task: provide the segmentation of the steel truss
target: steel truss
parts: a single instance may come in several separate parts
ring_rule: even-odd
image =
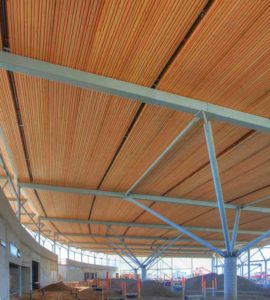
[[[253,247],[264,239],[270,236],[270,230],[266,231],[250,242],[241,248],[236,248],[236,243],[238,228],[240,217],[240,211],[251,211],[261,213],[269,213],[269,209],[259,207],[247,206],[240,207],[236,205],[226,204],[224,201],[215,149],[214,140],[210,118],[218,121],[222,121],[259,131],[270,132],[270,123],[269,119],[256,116],[200,101],[168,93],[121,81],[76,70],[32,59],[19,56],[4,52],[0,52],[0,67],[6,70],[20,72],[50,80],[85,88],[150,104],[162,106],[175,110],[193,114],[194,118],[186,127],[175,139],[158,157],[125,193],[121,193],[106,191],[90,190],[18,183],[18,187],[22,188],[45,189],[50,189],[56,191],[63,191],[120,198],[121,199],[130,202],[146,211],[170,226],[176,230],[221,256],[225,258],[225,264],[228,268],[225,278],[231,272],[234,273],[232,265],[236,265],[233,258],[238,257],[243,253]],[[172,198],[150,195],[139,195],[131,193],[134,188],[144,179],[157,164],[173,147],[201,118],[204,123],[204,130],[214,185],[216,195],[217,203],[209,201],[202,202],[198,200]],[[173,222],[164,216],[138,201],[140,199],[160,202],[177,203],[183,205],[193,205],[218,208],[219,213],[222,226],[222,232],[224,237],[225,249],[221,249],[201,238],[187,228]],[[236,212],[235,221],[231,239],[227,222],[226,209],[234,209]],[[235,292],[236,288],[234,283],[232,287],[234,291],[230,291],[225,279],[225,299],[235,299],[236,295]],[[136,257],[130,252],[126,244],[120,239],[122,245],[126,248],[134,262],[137,261]],[[260,199],[251,202],[257,204],[262,199]],[[19,193],[15,192],[17,198],[19,199]],[[20,201],[18,199],[18,208],[20,208]],[[37,226],[40,234],[41,226]],[[20,209],[18,211],[18,217],[20,217]],[[144,266],[142,266],[142,271],[145,272]]]

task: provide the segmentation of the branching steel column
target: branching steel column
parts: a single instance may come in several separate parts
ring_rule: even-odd
[[[152,263],[157,257],[162,255],[165,251],[178,241],[183,235],[184,234],[181,234],[172,241],[168,244],[160,247],[153,252],[142,264],[146,266],[146,267]]]
[[[112,248],[116,254],[120,257],[133,269],[135,269],[134,266],[133,266],[127,261],[123,255],[117,252],[117,250],[121,252],[122,252],[122,249],[119,249],[113,242],[109,240],[109,243]]]
[[[233,229],[231,243],[230,245],[231,253],[235,252],[234,251],[235,244],[237,236],[238,230],[239,225],[240,217],[241,210],[239,208],[237,211],[236,209],[235,218],[234,227]]]
[[[219,212],[221,220],[223,232],[226,248],[228,255],[231,255],[230,240],[227,222],[226,211],[225,212],[224,202],[221,184],[219,173],[218,165],[216,157],[215,147],[214,142],[212,129],[211,124],[209,121],[205,120],[204,126],[204,130],[207,144],[208,151],[212,174],[215,188],[215,191],[219,208]]]
[[[139,266],[142,264],[140,262],[133,253],[131,249],[129,249],[129,248],[125,242],[124,242],[123,238],[120,238],[116,231],[110,226],[108,226],[109,230],[110,228],[111,230],[115,236],[119,241],[125,248],[128,252],[129,253],[129,257]]]
[[[140,207],[156,217],[161,220],[170,225],[177,230],[184,234],[188,236],[195,241],[205,246],[211,250],[217,253],[222,256],[224,256],[224,253],[219,249],[214,246],[208,242],[199,237],[192,233],[182,226],[179,225],[173,222],[167,218],[148,207],[136,200],[132,198],[128,197],[124,199]]]

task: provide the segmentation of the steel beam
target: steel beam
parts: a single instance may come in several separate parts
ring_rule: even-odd
[[[237,251],[237,256],[238,256],[244,252],[248,250],[254,246],[259,243],[263,240],[269,237],[270,237],[270,230],[269,230],[265,232],[261,235],[248,243],[243,247]]]
[[[200,111],[205,113],[211,118],[260,131],[270,132],[270,123],[269,119],[242,112],[205,102],[157,90],[134,84],[97,75],[58,65],[13,54],[1,51],[0,54],[0,68],[11,71],[23,73],[33,76],[43,78],[50,81],[54,81],[72,85],[77,87],[84,88],[113,95],[164,107],[174,110],[194,114]]]
[[[224,256],[224,255],[223,251],[222,251],[205,240],[197,236],[191,232],[189,231],[184,227],[177,224],[173,222],[167,218],[141,203],[134,199],[129,197],[128,197],[124,199],[138,206],[151,214],[161,220],[168,224],[173,228],[188,236],[193,240],[215,252],[222,256]]]
[[[131,244],[128,246],[134,249],[134,250],[141,249],[140,247],[144,248],[145,247],[149,246],[149,249],[146,250],[158,250],[156,249],[161,248],[165,245],[161,244],[157,244],[153,245],[155,246],[154,248],[152,244],[142,244],[138,243],[140,244]],[[181,250],[185,249],[196,250],[207,250],[207,248],[206,247],[198,246],[179,245],[178,245],[172,245],[169,247],[173,250]],[[101,243],[91,242],[74,242],[70,241],[69,244],[72,245],[79,245],[84,246],[82,245],[87,245],[92,246],[90,245],[96,246],[100,246],[107,245],[107,243],[105,242]]]
[[[60,186],[43,184],[23,183],[19,182],[18,184],[21,188],[58,192],[78,194],[93,196],[101,196],[107,197],[118,198],[122,199],[126,197],[125,193],[121,192],[108,191],[96,190],[81,188]],[[153,195],[135,194],[132,193],[128,195],[134,199],[141,200],[152,201],[164,203],[170,203],[182,205],[203,207],[218,208],[218,204],[214,201],[207,201],[187,199]],[[270,208],[258,207],[247,206],[241,209],[244,211],[266,214],[270,214]],[[236,210],[241,206],[232,204],[225,203],[224,206],[227,209],[231,209]]]
[[[131,227],[148,228],[162,229],[166,230],[171,229],[171,226],[164,224],[152,224],[144,223],[122,222],[103,221],[95,220],[73,219],[66,218],[50,217],[40,217],[42,221],[47,222],[62,222],[66,223],[85,224],[94,225],[115,226]],[[194,231],[205,232],[222,233],[222,229],[214,228],[202,227],[188,226],[184,226],[189,230]],[[244,230],[238,230],[239,235],[240,234],[253,235],[261,235],[264,231]],[[228,231],[232,232],[232,229]]]
[[[56,236],[70,236],[80,237],[99,238],[108,239],[115,238],[114,235],[108,235],[94,234],[74,233],[61,232],[56,234],[58,235]],[[130,240],[128,239],[151,240],[169,241],[174,239],[176,237],[171,238],[155,236],[137,236],[131,235],[133,236],[125,235],[121,235],[120,238],[126,239]],[[224,245],[224,241],[222,240],[209,240],[209,242],[217,244]],[[181,241],[186,242],[194,242],[194,240],[190,238],[182,238]],[[246,243],[246,241],[241,241],[241,243]]]
[[[205,134],[209,157],[212,174],[215,190],[217,200],[218,204],[220,217],[221,221],[226,248],[228,255],[231,255],[230,240],[229,234],[226,214],[224,202],[222,189],[219,172],[214,142],[212,128],[211,123],[207,120],[205,120],[204,126],[204,130]]]
[[[188,124],[176,137],[166,148],[154,161],[146,170],[136,181],[126,192],[125,194],[127,195],[130,194],[133,189],[140,183],[165,156],[179,141],[182,137],[184,137],[187,132],[196,124],[197,124],[200,119],[198,116],[195,116]]]
[[[230,245],[231,253],[235,252],[234,251],[235,244],[237,236],[238,230],[239,225],[240,217],[241,210],[239,209],[237,210],[236,211],[235,216],[235,220],[233,229],[231,242]]]

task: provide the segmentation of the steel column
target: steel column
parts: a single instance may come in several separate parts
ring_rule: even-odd
[[[232,256],[228,257],[230,256],[224,258],[224,300],[237,300],[237,257]]]
[[[172,228],[174,228],[184,234],[188,236],[195,241],[205,246],[211,250],[217,253],[222,256],[224,256],[224,253],[219,249],[214,246],[213,245],[192,233],[185,228],[173,222],[167,218],[148,207],[134,199],[129,197],[128,197],[124,199],[140,207],[159,219],[172,226]]]
[[[250,280],[251,271],[250,264],[250,257],[251,259],[250,254],[250,249],[248,249],[248,262],[247,260],[248,266],[248,279]]]
[[[207,144],[208,152],[210,163],[212,173],[215,189],[215,191],[219,208],[219,212],[223,231],[227,254],[231,255],[230,240],[227,222],[226,211],[225,211],[223,195],[222,189],[219,172],[218,165],[216,157],[215,146],[214,142],[212,129],[211,124],[209,121],[205,120],[204,126],[204,130]]]
[[[146,267],[147,266],[141,265],[141,280],[144,281],[147,279],[147,272]]]

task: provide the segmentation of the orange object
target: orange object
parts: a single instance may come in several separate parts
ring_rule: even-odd
[[[141,285],[140,276],[138,273],[137,278],[137,293],[140,300]]]
[[[106,295],[108,296],[109,282],[109,274],[110,273],[106,272]]]

